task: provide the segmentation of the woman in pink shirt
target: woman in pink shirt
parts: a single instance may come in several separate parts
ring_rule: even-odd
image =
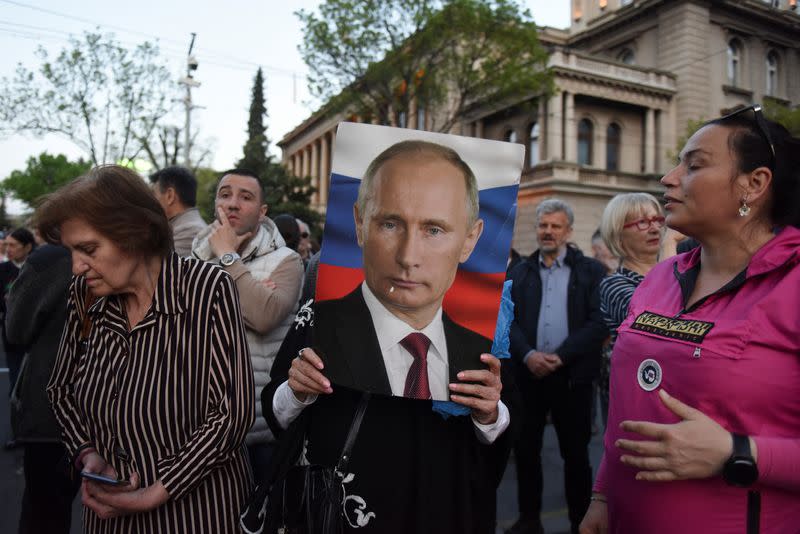
[[[628,315],[619,328],[611,367],[609,420],[605,440],[606,453],[599,470],[590,507],[579,529],[583,533],[800,533],[800,308],[797,304],[800,287],[800,142],[781,126],[764,118],[758,105],[707,123],[687,141],[677,166],[664,177],[667,225],[700,241],[701,247],[655,266],[634,293]]]

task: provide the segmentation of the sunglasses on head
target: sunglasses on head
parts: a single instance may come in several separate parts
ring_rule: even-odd
[[[720,122],[737,117],[742,117],[751,119],[756,125],[760,133],[769,146],[771,157],[771,162],[770,169],[774,171],[776,160],[776,153],[773,141],[768,129],[761,106],[757,104],[744,108],[740,109],[719,119]]]

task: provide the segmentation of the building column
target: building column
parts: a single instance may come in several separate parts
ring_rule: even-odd
[[[303,147],[301,154],[302,159],[301,166],[301,172],[300,177],[306,177],[310,174],[309,170],[310,164],[309,160],[308,147]]]
[[[483,119],[480,119],[474,122],[474,136],[481,139],[484,138],[484,123]]]
[[[645,115],[644,150],[644,173],[651,174],[655,172],[655,154],[656,150],[655,129],[655,112],[653,108],[647,108]]]
[[[563,100],[561,91],[550,97],[547,103],[546,124],[545,131],[546,147],[546,159],[552,161],[563,159],[561,150],[563,133],[562,124],[562,104]]]
[[[320,176],[319,172],[320,168],[319,163],[319,154],[318,145],[320,141],[319,139],[312,141],[311,148],[311,169],[310,173],[312,177],[311,182],[312,186],[316,188],[317,192],[313,194],[311,200],[312,204],[320,204],[320,185],[319,187],[320,180]]]
[[[575,119],[574,93],[570,93],[565,92],[564,119],[564,159],[569,162],[577,162],[577,129]]]
[[[329,148],[330,136],[328,132],[325,132],[321,139],[320,163],[319,198],[319,205],[327,205],[328,197],[328,191],[330,170],[329,165]]]

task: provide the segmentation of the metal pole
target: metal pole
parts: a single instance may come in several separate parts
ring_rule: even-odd
[[[186,96],[184,100],[185,106],[185,125],[184,158],[184,164],[187,168],[191,168],[190,154],[191,152],[191,135],[190,131],[191,125],[191,111],[192,107],[191,92],[191,85],[186,84]]]
[[[192,61],[191,55],[196,36],[196,33],[192,32],[190,45],[187,55],[187,69],[185,82],[186,88],[186,96],[184,101],[185,105],[185,130],[184,163],[187,168],[191,168],[191,122],[192,100],[191,90],[193,85],[192,81],[192,71],[197,68],[197,63]]]

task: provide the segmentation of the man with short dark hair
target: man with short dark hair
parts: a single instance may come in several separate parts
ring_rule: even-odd
[[[182,257],[190,257],[192,244],[195,237],[206,225],[196,207],[197,180],[189,169],[179,166],[172,166],[159,170],[148,177],[153,185],[154,194],[167,215],[173,235],[173,240],[175,252]]]
[[[224,172],[217,186],[215,204],[217,219],[197,235],[192,248],[194,256],[202,260],[217,263],[232,276],[237,286],[250,351],[257,396],[267,383],[274,358],[297,310],[303,275],[303,266],[298,254],[287,247],[274,222],[266,216],[268,208],[264,201],[265,196],[259,177],[243,168]],[[257,418],[246,439],[254,471],[257,476],[266,466],[273,437],[261,415],[261,404],[256,402]]]
[[[511,271],[508,276],[513,282],[514,319],[510,333],[510,352],[516,364],[517,381],[525,407],[519,437],[514,447],[518,486],[519,520],[508,530],[507,534],[542,534],[541,513],[543,480],[541,460],[542,439],[548,412],[555,428],[564,465],[565,489],[572,534],[576,534],[580,523],[588,507],[591,494],[592,474],[588,450],[591,434],[592,382],[598,377],[601,361],[601,344],[608,334],[600,312],[598,287],[607,270],[603,264],[582,254],[579,249],[568,244],[574,221],[573,209],[560,199],[546,199],[538,205],[536,211],[538,250]]]

